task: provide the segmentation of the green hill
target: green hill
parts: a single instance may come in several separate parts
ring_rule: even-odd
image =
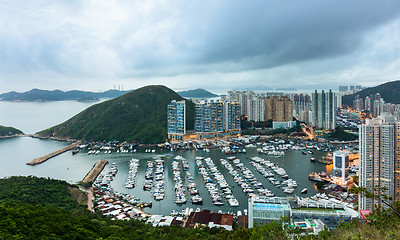
[[[47,178],[41,178],[30,176],[13,176],[8,178],[0,179],[0,202],[27,203],[29,204],[40,205],[44,207],[55,207],[72,210],[78,207],[78,203],[76,200],[80,199],[80,201],[86,200],[86,195],[79,191],[77,187],[69,184],[64,181]],[[77,197],[74,200],[71,196]]]
[[[187,98],[209,98],[218,97],[218,95],[212,93],[204,89],[196,89],[194,90],[189,90],[185,91],[177,92],[180,96]]]
[[[143,143],[159,143],[167,140],[167,105],[173,100],[183,100],[183,98],[170,89],[164,86],[157,86],[153,85],[141,88],[114,99],[94,105],[83,111],[65,122],[46,130],[37,133],[38,136],[45,137],[70,138],[74,139],[95,140],[139,141]],[[194,125],[194,105],[191,101],[186,101],[187,111],[187,129],[193,129]]]
[[[382,84],[375,87],[372,87],[364,89],[354,94],[348,95],[342,97],[342,101],[343,105],[345,105],[352,106],[356,95],[358,95],[364,100],[366,96],[375,95],[376,93],[380,93],[382,98],[387,102],[389,103],[400,104],[400,80],[395,80],[397,81],[393,81]]]
[[[17,129],[11,127],[7,127],[3,126],[0,125],[0,137],[7,136],[12,136],[18,134],[23,134],[23,132]]]

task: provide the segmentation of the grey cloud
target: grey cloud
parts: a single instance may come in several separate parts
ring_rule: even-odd
[[[173,32],[172,45],[175,51],[170,55],[164,55],[161,50],[154,46],[138,49],[133,45],[131,51],[122,53],[122,57],[132,64],[127,66],[133,70],[138,69],[142,77],[144,72],[151,75],[158,74],[160,69],[168,68],[168,72],[174,71],[179,75],[182,70],[186,72],[219,71],[241,71],[274,67],[287,64],[311,60],[329,58],[345,55],[357,50],[362,43],[365,36],[369,31],[399,16],[400,12],[400,3],[396,1],[319,1],[303,1],[299,4],[295,4],[291,1],[270,2],[262,1],[219,1],[217,5],[212,1],[193,6],[192,2],[181,8],[179,14],[188,26],[180,32],[178,28]],[[135,63],[138,57],[140,62]]]

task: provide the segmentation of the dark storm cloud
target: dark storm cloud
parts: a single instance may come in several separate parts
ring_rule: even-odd
[[[286,0],[274,1],[231,1],[225,0],[185,1],[181,0],[171,1],[158,0],[150,1],[50,1],[46,0],[30,1],[18,1],[6,0],[0,10],[0,82],[4,87],[9,79],[16,79],[22,84],[32,81],[47,83],[64,84],[66,78],[70,83],[80,86],[84,82],[89,86],[105,84],[112,85],[109,80],[124,79],[131,82],[133,86],[151,83],[182,85],[204,84],[225,86],[228,82],[239,86],[248,84],[249,79],[258,83],[262,80],[271,84],[281,84],[284,77],[286,84],[305,82],[316,85],[321,77],[330,73],[329,79],[353,79],[364,76],[360,73],[367,69],[374,69],[370,77],[378,75],[383,79],[398,75],[399,43],[400,0],[369,1],[355,0],[322,1],[318,0],[290,1]],[[391,65],[385,75],[378,72],[387,65]]]
[[[145,48],[131,55],[145,55],[137,65],[138,69],[171,67],[176,64],[182,69],[182,64],[188,67],[187,71],[206,71],[210,70],[219,71],[240,71],[267,68],[304,61],[329,58],[345,55],[357,50],[361,45],[366,34],[371,30],[399,16],[400,12],[400,1],[303,1],[299,2],[285,1],[268,2],[264,1],[215,1],[208,2],[204,2],[183,6],[179,14],[186,22],[186,27],[180,31],[175,29],[171,42],[175,51],[170,55],[166,55],[157,48],[150,49]],[[186,54],[182,56],[173,55],[182,52]],[[132,56],[127,55],[128,59]]]

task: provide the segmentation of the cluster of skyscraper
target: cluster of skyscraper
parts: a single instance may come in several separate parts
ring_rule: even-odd
[[[275,122],[288,122],[292,121],[294,117],[300,121],[324,129],[335,129],[335,109],[341,106],[341,95],[333,93],[332,91],[326,92],[322,91],[320,93],[316,91],[312,94],[312,98],[307,94],[288,94],[271,92],[260,94],[248,90],[246,91],[229,91],[227,97],[228,100],[237,101],[241,104],[241,114],[247,116],[247,120],[252,121],[266,121],[271,120]]]
[[[195,125],[194,134],[190,132],[190,136],[194,136],[197,138],[208,138],[220,137],[231,134],[236,134],[240,133],[240,105],[238,102],[218,101],[198,101],[195,105]],[[182,140],[187,137],[186,124],[186,118],[185,101],[177,101],[173,100],[168,106],[168,138],[176,140]]]
[[[290,97],[291,96],[281,93],[277,93],[271,92],[260,94],[255,93],[252,91],[246,90],[248,91],[229,91],[228,94],[227,99],[231,101],[236,101],[240,103],[241,107],[241,115],[247,116],[247,120],[256,122],[272,120],[278,122],[288,122],[293,120],[293,102]]]

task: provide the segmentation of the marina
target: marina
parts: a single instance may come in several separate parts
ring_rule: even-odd
[[[309,172],[325,172],[330,175],[333,166],[310,162],[310,157],[321,158],[327,154],[324,150],[313,148],[314,154],[303,155],[301,150],[295,147],[303,143],[293,144],[291,149],[281,150],[285,152],[284,156],[279,156],[258,153],[257,149],[263,146],[263,142],[240,144],[237,152],[230,155],[223,153],[219,147],[205,148],[207,151],[201,149],[183,150],[178,149],[172,152],[170,148],[139,147],[132,144],[125,144],[121,152],[120,143],[118,148],[110,145],[111,149],[103,149],[97,154],[87,154],[96,144],[98,148],[109,143],[82,143],[87,145],[74,155],[68,152],[57,156],[51,161],[38,165],[34,168],[25,165],[24,152],[13,151],[14,163],[6,162],[0,172],[3,177],[10,175],[32,175],[43,176],[66,180],[71,183],[81,181],[94,164],[103,158],[107,159],[110,163],[106,170],[114,163],[118,170],[109,185],[117,194],[127,194],[134,197],[144,203],[152,202],[152,208],[145,208],[148,213],[169,215],[172,211],[181,212],[187,208],[194,208],[208,209],[214,212],[244,211],[247,207],[248,194],[244,192],[220,160],[228,161],[241,177],[245,179],[243,172],[247,168],[261,184],[257,188],[249,181],[244,183],[248,185],[247,192],[255,194],[259,194],[279,196],[314,196],[317,192],[313,181],[308,180]],[[1,141],[12,144],[22,143],[32,147],[31,152],[39,150],[43,152],[51,152],[66,146],[66,142],[61,142],[22,137],[24,138],[6,139]],[[181,179],[185,188],[186,203],[175,204],[175,186],[172,163],[177,156],[181,156],[187,162],[180,160]],[[130,163],[132,159],[137,159],[138,163],[134,188],[125,188],[131,167]],[[207,169],[208,175],[214,185],[206,184],[196,164],[196,158],[202,158],[202,165]],[[289,179],[295,180],[297,184],[292,193],[284,193],[282,188],[288,186],[284,181]],[[265,177],[261,171],[260,165],[272,177],[279,182],[279,187]],[[233,162],[230,157],[239,159],[243,170],[239,169]],[[229,187],[223,189],[216,178],[217,176],[223,187],[222,176]],[[191,195],[188,186],[193,184],[197,187],[191,191],[198,194]],[[280,167],[284,170],[287,176],[279,174],[270,167],[275,166],[277,171],[282,173]],[[258,158],[263,159],[269,166],[264,165],[261,161],[257,162]],[[273,140],[278,149],[280,144]],[[210,141],[207,146],[215,146]],[[211,172],[211,168],[216,170],[219,172]],[[302,192],[303,188],[307,188],[307,192]],[[209,188],[212,192],[214,200],[211,196]],[[207,160],[209,164],[204,160],[208,158],[213,161]],[[240,153],[244,148],[246,153]],[[18,165],[18,172],[14,172]],[[42,154],[38,151],[37,155]]]

